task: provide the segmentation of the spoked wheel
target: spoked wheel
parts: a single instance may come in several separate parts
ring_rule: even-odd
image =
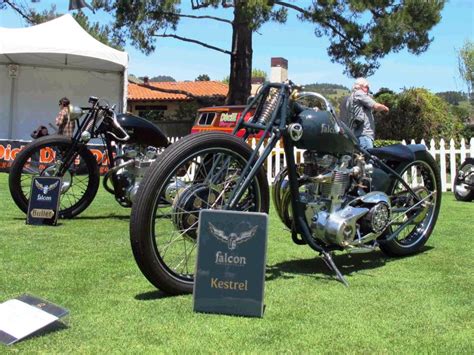
[[[439,171],[436,163],[432,157],[427,155],[425,159],[415,161],[403,167],[399,173],[413,190],[420,199],[418,204],[414,198],[400,182],[396,181],[392,187],[390,195],[392,207],[391,215],[392,223],[388,228],[385,235],[389,237],[395,233],[395,238],[390,241],[380,243],[381,250],[387,254],[393,256],[401,256],[416,253],[426,242],[432,233],[438,217],[441,201],[441,184]]]
[[[462,164],[457,173],[453,186],[453,190],[456,200],[468,202],[474,199],[474,158],[467,158]]]
[[[142,181],[132,209],[130,228],[132,250],[138,266],[149,281],[158,288],[170,294],[192,293],[197,252],[196,248],[199,214],[202,209],[223,209],[230,199],[237,182],[252,153],[251,148],[239,138],[218,132],[209,132],[186,137],[166,149],[149,170]],[[232,209],[241,211],[268,212],[269,204],[268,182],[262,168]]]
[[[10,170],[9,181],[9,186],[12,198],[19,208],[26,213],[28,208],[32,179],[38,176],[59,176],[58,169],[72,143],[71,138],[58,136],[48,136],[35,140],[17,155]],[[99,173],[96,160],[87,148],[82,147],[74,162],[62,176],[62,180],[59,215],[60,218],[71,218],[76,216],[88,207],[95,197],[99,184]]]

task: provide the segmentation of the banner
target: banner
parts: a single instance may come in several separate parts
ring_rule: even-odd
[[[26,147],[31,141],[17,140],[8,140],[0,139],[0,172],[8,172],[11,166],[13,161],[18,153]],[[100,163],[100,174],[106,174],[108,167],[108,160],[105,146],[98,144],[88,144],[88,147],[92,154],[96,157],[98,164]],[[51,153],[47,150],[51,148],[47,148],[42,149],[41,155],[42,163],[50,163],[54,157]]]

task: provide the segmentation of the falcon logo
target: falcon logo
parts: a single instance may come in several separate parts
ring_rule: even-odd
[[[237,248],[237,244],[240,244],[249,240],[255,236],[258,226],[255,226],[250,229],[239,234],[235,233],[231,233],[228,235],[225,234],[224,231],[217,229],[212,223],[208,222],[209,230],[213,236],[222,242],[227,244],[229,250],[234,250]]]
[[[48,194],[48,192],[53,190],[59,185],[59,181],[56,182],[50,185],[44,185],[39,182],[35,180],[35,184],[38,189],[42,190],[43,194]]]

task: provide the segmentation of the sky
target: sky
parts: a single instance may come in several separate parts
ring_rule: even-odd
[[[423,87],[435,92],[454,90],[459,91],[465,90],[465,85],[459,76],[457,52],[467,40],[474,41],[474,0],[450,0],[443,8],[441,22],[430,31],[433,41],[427,51],[418,56],[409,53],[405,50],[387,55],[380,62],[380,68],[369,79],[373,93],[382,87],[387,87],[395,91],[410,87]],[[325,37],[315,37],[313,25],[296,19],[296,14],[290,10],[287,24],[266,23],[253,38],[253,67],[270,73],[270,57],[285,57],[289,63],[289,78],[298,84],[323,83],[333,83],[352,87],[353,79],[345,75],[343,66],[332,62],[326,52],[329,42]],[[139,76],[169,75],[179,81],[193,80],[201,74],[208,74],[212,80],[220,80],[229,75],[230,60],[228,55],[193,44],[169,38],[158,38],[155,52],[147,56],[129,44],[124,49],[130,54],[129,73]],[[210,20],[182,19],[175,34],[186,37],[194,38],[230,51],[231,29],[230,25]],[[19,15],[10,10],[1,10],[0,15],[0,27],[22,27],[27,26]],[[38,9],[48,8],[54,3],[60,13],[68,12],[68,0],[41,0],[34,7]],[[218,9],[211,13],[207,10],[193,11],[192,14],[210,14],[221,17],[231,18],[231,9]],[[105,24],[112,20],[110,15],[102,13],[92,14],[89,9],[83,10],[93,20]],[[183,13],[191,13],[187,0],[183,0]],[[296,1],[301,6],[309,4],[309,0]]]

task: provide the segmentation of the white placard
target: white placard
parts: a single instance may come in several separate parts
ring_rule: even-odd
[[[48,325],[59,319],[59,318],[53,315],[21,301],[13,299],[0,304],[0,330],[14,337],[19,340]]]

